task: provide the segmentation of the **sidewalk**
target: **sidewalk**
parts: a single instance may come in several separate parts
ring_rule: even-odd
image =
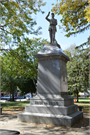
[[[0,116],[0,129],[5,129],[18,131],[22,134],[19,135],[90,135],[89,122],[90,118],[90,114],[88,113],[84,113],[84,118],[81,120],[76,124],[72,127],[56,126],[51,125],[39,124],[27,123],[18,121],[17,119],[17,115],[23,111],[11,111],[13,112],[7,111],[8,112],[4,111],[6,112],[1,112],[4,114]]]

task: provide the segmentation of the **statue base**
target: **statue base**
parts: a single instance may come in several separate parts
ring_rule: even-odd
[[[37,96],[31,99],[30,101],[30,105],[25,106],[25,112],[19,114],[18,116],[18,120],[22,121],[23,122],[37,123],[41,124],[45,124],[58,125],[67,126],[71,127],[72,126],[76,123],[83,118],[83,112],[77,110],[78,106],[73,103],[73,98],[68,96],[66,97],[57,98],[53,98],[53,95],[52,98],[42,98],[41,100],[37,94]]]
[[[66,64],[69,59],[69,57],[55,44],[46,44],[45,46],[36,56],[39,62],[38,65],[38,73],[37,92],[37,96],[31,99],[30,100],[30,105],[25,106],[25,112],[18,115],[18,119],[21,121],[26,122],[47,124],[58,125],[69,126],[71,127],[81,119],[83,118],[83,114],[82,111],[78,111],[78,106],[74,104],[73,99],[73,98],[68,95],[67,76]]]

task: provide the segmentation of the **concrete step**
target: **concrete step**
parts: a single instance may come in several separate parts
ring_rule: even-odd
[[[50,114],[38,113],[31,113],[27,112],[21,113],[18,115],[18,120],[22,121],[23,122],[37,123],[42,124],[47,124],[58,125],[67,126],[71,127],[72,126],[76,123],[83,118],[83,112],[79,111],[76,112],[71,114],[67,116],[54,114]]]
[[[68,115],[77,111],[78,106],[73,104],[74,105],[64,106],[57,106],[43,105],[29,105],[25,106],[25,112],[36,113],[52,114],[61,115]]]

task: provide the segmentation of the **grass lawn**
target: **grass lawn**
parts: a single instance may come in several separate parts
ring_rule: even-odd
[[[90,103],[90,99],[88,98],[80,98],[78,99],[79,103]],[[75,99],[74,97],[74,102],[76,100],[77,101],[76,97]]]
[[[79,103],[73,103],[76,104],[79,106],[83,106],[83,107],[82,111],[85,112],[90,112],[90,99],[88,98],[79,98],[78,102],[79,100]],[[74,100],[75,102],[75,99]],[[77,100],[77,99],[76,98],[76,100]]]
[[[83,107],[82,111],[86,113],[89,112],[90,112],[90,104],[88,103],[83,103],[79,102],[81,103],[73,103],[79,106],[83,106]]]
[[[20,101],[18,102],[9,102],[1,103],[1,106],[4,108],[1,110],[6,111],[19,110],[20,110],[24,109],[26,105],[30,104],[30,101]]]
[[[4,108],[1,110],[5,111],[8,111],[21,110],[25,109],[25,106],[30,104],[30,101],[20,101],[18,102],[9,102],[1,103],[1,106]],[[79,105],[83,106],[83,112],[90,112],[90,108],[89,110],[90,106],[89,102],[87,103],[86,103],[82,101],[81,103],[81,99],[79,103],[73,103],[75,104],[81,106]]]
[[[82,99],[79,99],[79,102],[85,102],[90,103],[90,99],[86,98]]]

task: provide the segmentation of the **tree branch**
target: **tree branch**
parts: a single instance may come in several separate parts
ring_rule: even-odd
[[[0,27],[3,27],[7,26],[6,23],[5,25],[1,25]]]
[[[10,34],[11,34],[9,31],[5,30],[3,29],[5,28],[0,28],[1,30],[6,32]]]
[[[77,49],[78,49],[82,47],[88,43],[88,41],[74,48]]]
[[[88,25],[80,30],[79,30],[75,32],[68,32],[70,33],[67,33],[71,35],[76,34],[80,32],[84,32],[83,31],[88,29],[89,26],[90,28],[90,24]]]
[[[77,9],[77,12],[82,8],[84,7],[81,5],[76,7],[80,7]],[[89,4],[90,3],[86,2],[85,1],[84,6],[88,6]]]

